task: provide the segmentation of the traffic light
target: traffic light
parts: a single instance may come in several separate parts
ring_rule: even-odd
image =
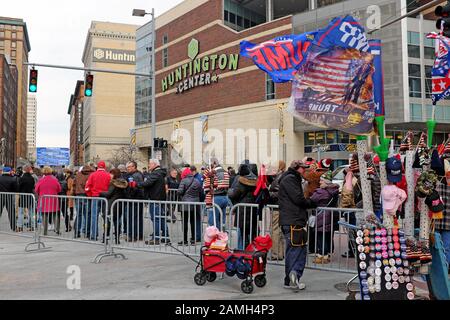
[[[33,92],[33,93],[37,92],[37,86],[38,74],[38,70],[35,70],[34,68],[30,70],[29,81],[29,92]]]
[[[93,83],[94,77],[92,74],[88,73],[85,78],[84,91],[85,98],[86,97],[91,97],[93,92]]]
[[[168,148],[168,141],[163,139],[164,138],[154,138],[153,147],[156,149],[164,149]]]
[[[442,22],[443,24],[443,35],[447,37],[450,37],[450,3],[447,2],[447,4],[443,6],[437,6],[435,10],[435,15],[439,17],[440,17],[436,22],[436,28],[440,30],[441,30],[442,26]]]

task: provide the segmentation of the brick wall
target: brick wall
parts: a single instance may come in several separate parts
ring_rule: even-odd
[[[161,121],[184,116],[195,113],[206,113],[213,110],[265,101],[265,73],[259,70],[255,70],[221,79],[219,74],[231,72],[227,69],[223,71],[217,70],[213,72],[219,75],[219,82],[207,86],[193,88],[181,94],[171,93],[156,98],[157,114],[156,121]],[[262,25],[237,33],[221,25],[215,25],[209,28],[168,47],[169,70],[157,75],[156,80],[156,94],[162,93],[161,80],[180,66],[169,67],[187,59],[187,46],[193,37],[200,42],[200,54],[212,50],[212,54],[238,54],[240,50],[239,44],[223,50],[213,50],[216,48],[260,33],[291,24],[291,17],[286,18]],[[222,18],[222,0],[212,0],[157,30],[157,48],[162,46],[162,36],[168,34],[169,43],[211,22]],[[276,84],[276,99],[289,97],[291,89],[291,84]],[[256,44],[291,32],[288,30],[274,33],[250,40]],[[255,65],[250,59],[240,57],[238,70],[247,67]],[[156,71],[161,70],[162,66],[162,51],[156,51]],[[168,89],[173,89],[176,85]]]

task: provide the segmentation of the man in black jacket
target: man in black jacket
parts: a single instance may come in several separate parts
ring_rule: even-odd
[[[123,211],[124,221],[124,230],[127,230],[127,242],[135,242],[143,239],[143,203],[135,203],[130,203],[125,207]],[[129,161],[126,165],[127,174],[125,176],[125,180],[128,180],[129,186],[126,190],[126,195],[128,199],[139,200],[144,200],[144,193],[142,189],[137,187],[137,185],[143,182],[143,176],[141,172],[137,170],[137,163],[133,161]]]
[[[10,224],[11,231],[16,231],[16,216],[15,197],[14,193],[18,191],[18,183],[17,178],[11,175],[11,167],[4,167],[2,174],[0,177],[0,193],[0,219],[5,206],[8,213],[9,220]]]
[[[23,175],[19,179],[19,193],[28,194],[30,195],[19,195],[19,205],[17,227],[18,231],[23,231],[24,227],[23,219],[25,210],[29,211],[28,212],[28,229],[33,230],[35,226],[34,223],[34,200],[33,193],[35,186],[35,181],[32,175],[33,171],[31,165],[25,165],[23,168]]]
[[[158,245],[161,243],[170,243],[168,227],[166,223],[166,219],[167,205],[159,203],[157,202],[166,200],[166,181],[165,179],[167,172],[163,169],[160,166],[159,160],[150,158],[148,167],[149,173],[144,181],[136,185],[140,188],[143,188],[147,199],[152,201],[149,206],[149,211],[152,222],[153,222],[154,236],[152,240],[145,242],[149,245]]]
[[[302,276],[306,264],[307,252],[308,248],[305,242],[303,246],[293,246],[291,230],[292,227],[303,228],[301,232],[306,232],[306,227],[308,218],[307,209],[315,207],[314,203],[304,197],[304,193],[302,187],[302,175],[309,166],[298,160],[294,160],[287,172],[280,177],[278,194],[280,214],[280,218],[279,223],[286,240],[285,267],[285,272],[284,287],[299,290],[305,289],[305,284],[299,281]]]

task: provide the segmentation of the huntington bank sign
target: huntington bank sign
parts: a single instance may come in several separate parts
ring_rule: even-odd
[[[196,87],[210,85],[218,82],[219,76],[215,71],[222,70],[228,70],[230,71],[237,70],[239,61],[239,54],[215,54],[207,56],[201,58],[197,58],[199,51],[199,41],[193,38],[188,45],[188,56],[191,60],[191,61],[179,67],[166,76],[162,81],[162,92],[165,92],[175,86],[177,94],[187,91]]]

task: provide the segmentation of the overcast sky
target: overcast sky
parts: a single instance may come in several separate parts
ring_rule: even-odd
[[[151,20],[150,16],[143,17],[132,17],[132,8],[144,9],[149,12],[153,6],[157,16],[183,1],[181,0],[168,0],[160,1],[138,0],[82,0],[76,1],[42,0],[33,1],[27,0],[15,0],[3,2],[0,12],[0,16],[23,18],[27,25],[31,46],[29,57],[30,62],[82,67],[82,55],[88,29],[92,20],[141,25]],[[80,71],[74,71],[59,69],[53,69],[40,67],[39,72],[37,100],[38,105],[37,120],[37,147],[69,147],[70,141],[69,135],[70,119],[67,113],[71,94],[74,92],[76,80],[83,79],[84,73]]]

